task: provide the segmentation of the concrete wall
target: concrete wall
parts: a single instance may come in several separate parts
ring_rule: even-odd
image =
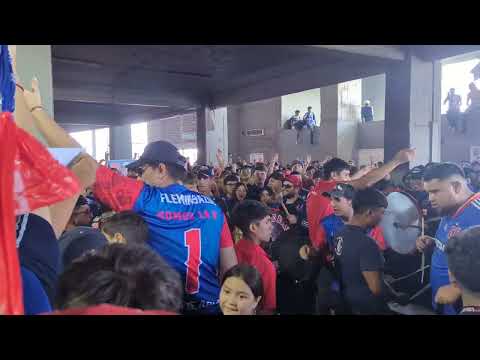
[[[478,134],[480,134],[480,121],[467,122],[467,132],[465,135],[455,134],[448,129],[448,123],[445,115],[442,115],[441,144],[441,161],[447,161],[459,163],[461,161],[470,161],[470,146],[480,146],[480,140]]]
[[[362,79],[362,105],[366,100],[370,100],[372,106],[374,110],[374,121],[385,121],[385,98],[386,76],[385,74],[381,74]]]
[[[384,121],[375,121],[358,125],[358,136],[357,140],[359,149],[373,149],[384,148],[384,128],[385,124]]]
[[[170,142],[180,149],[195,148],[196,146],[196,114],[192,113],[186,114],[163,119],[159,119],[148,122],[148,143],[155,141],[162,140]]]
[[[295,110],[299,110],[302,117],[307,111],[308,106],[312,106],[312,110],[315,114],[317,123],[318,126],[320,124],[321,116],[321,107],[320,92],[320,88],[316,88],[318,89],[313,89],[287,95],[281,97],[281,126],[294,114]]]
[[[51,46],[49,45],[17,45],[17,56],[16,54],[17,70],[18,74],[22,82],[26,87],[30,88],[32,80],[34,76],[38,77],[43,105],[48,112],[53,116],[54,115],[52,75]]]
[[[131,128],[130,123],[126,125],[110,127],[110,158],[113,160],[121,160],[132,159],[132,147],[131,132]]]
[[[274,145],[275,135],[280,127],[281,111],[281,97],[255,102],[247,103],[237,106],[232,106],[228,108],[227,114],[229,133],[229,138],[233,140],[229,142],[229,151],[236,160],[239,155],[243,159],[249,159],[250,153],[264,153],[265,159],[270,159],[275,152]],[[265,129],[265,135],[256,137],[245,136],[248,129]],[[234,139],[235,137],[239,140]]]

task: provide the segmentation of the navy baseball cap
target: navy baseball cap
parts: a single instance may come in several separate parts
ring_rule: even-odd
[[[156,141],[148,144],[145,148],[143,153],[138,160],[134,162],[129,164],[129,168],[138,168],[146,164],[153,163],[165,163],[178,166],[184,169],[186,168],[186,158],[180,154],[177,148],[172,144],[168,142],[164,141]]]
[[[352,201],[355,195],[355,190],[352,185],[346,184],[337,184],[333,190],[326,194],[330,196],[330,197],[341,198],[343,197]]]

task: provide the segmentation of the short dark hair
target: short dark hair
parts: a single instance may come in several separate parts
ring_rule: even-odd
[[[188,172],[185,177],[184,181],[182,182],[186,185],[191,185],[195,184],[197,179],[195,175],[191,172]]]
[[[237,226],[242,232],[246,237],[250,232],[250,225],[253,223],[257,223],[259,222],[271,214],[270,209],[268,208],[260,202],[255,200],[245,200],[235,206],[233,210],[232,221],[233,225]]]
[[[266,172],[267,170],[266,165],[264,163],[260,162],[259,162],[255,164],[255,168],[254,171],[259,171]]]
[[[267,186],[263,188],[262,191],[263,193],[263,191],[267,191],[267,192],[269,196],[273,196],[274,194],[273,189],[272,191],[271,187]]]
[[[145,310],[156,310],[179,311],[182,306],[183,289],[180,277],[159,255],[145,246],[117,244],[108,245],[97,251],[88,253],[77,260],[60,276],[55,303],[57,309],[63,309],[77,307],[84,307],[103,304],[108,304]]]
[[[227,176],[226,176],[223,181],[224,185],[225,185],[229,182],[233,182],[238,183],[239,181],[239,180],[238,176],[232,174]]]
[[[178,165],[157,161],[150,161],[145,164],[154,167],[159,167],[162,162],[165,166],[171,178],[176,181],[182,181],[186,178],[187,173],[186,169]]]
[[[314,172],[312,177],[315,181],[315,179],[320,179],[324,178],[324,173],[323,168],[321,169],[319,169]]]
[[[369,210],[372,210],[380,208],[388,208],[388,202],[386,196],[381,192],[375,189],[371,188],[367,188],[360,190],[356,191],[352,204],[353,209],[355,215],[364,213]]]
[[[78,210],[81,206],[88,205],[88,202],[86,198],[82,195],[81,194],[78,198],[74,208],[74,210]]]
[[[102,231],[111,236],[114,236],[116,232],[122,234],[126,240],[128,244],[135,244],[142,245],[147,242],[149,235],[149,230],[147,225],[142,217],[133,211],[125,211],[116,214],[106,220],[102,226]]]
[[[260,274],[256,268],[250,265],[246,264],[238,264],[233,267],[226,272],[223,278],[221,286],[224,284],[227,279],[233,277],[242,279],[250,288],[255,298],[258,298],[259,296],[263,297],[264,293],[263,282]]]
[[[424,170],[423,179],[426,183],[435,179],[440,180],[445,180],[452,176],[457,175],[465,179],[465,174],[463,170],[457,165],[453,163],[444,162],[444,163],[434,164]]]
[[[302,179],[302,184],[303,188],[308,189],[310,189],[313,185],[314,187],[314,183],[312,179],[308,178],[307,178],[303,180]]]
[[[350,165],[345,161],[339,158],[333,158],[324,164],[324,179],[326,180],[330,180],[332,173],[338,173],[344,170],[350,170]]]
[[[448,262],[448,267],[459,283],[469,291],[475,293],[480,293],[480,278],[478,275],[480,272],[480,226],[474,226],[450,238],[446,247],[446,251]]]

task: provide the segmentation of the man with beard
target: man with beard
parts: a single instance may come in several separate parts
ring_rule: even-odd
[[[282,196],[284,177],[283,173],[280,171],[275,171],[270,177],[268,182],[268,186],[273,192],[273,200],[277,202],[281,201],[282,197]]]
[[[480,193],[474,194],[469,188],[462,169],[453,163],[441,163],[429,167],[424,174],[424,185],[433,208],[438,210],[442,216],[435,238],[424,236],[417,239],[417,249],[422,252],[430,245],[435,245],[431,263],[430,279],[432,291],[432,305],[437,312],[449,315],[458,314],[461,307],[461,291],[455,284],[451,284],[448,273],[449,269],[445,250],[448,240],[463,230],[480,224]]]
[[[303,199],[300,198],[299,193],[301,186],[301,182],[299,178],[293,175],[289,175],[283,183],[284,191],[283,189],[284,204],[285,208],[283,210],[285,214],[290,225],[292,226],[296,225],[298,221],[298,217],[302,210],[304,203]],[[285,213],[286,208],[286,211],[289,213]]]

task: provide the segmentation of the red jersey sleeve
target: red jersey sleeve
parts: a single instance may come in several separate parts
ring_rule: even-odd
[[[270,312],[274,312],[276,308],[276,273],[274,265],[270,262],[266,268],[266,270],[263,275],[262,279],[264,288],[264,298],[262,302],[262,309]]]
[[[98,200],[111,208],[115,211],[123,211],[132,209],[139,195],[143,189],[144,183],[121,175],[111,170],[104,166],[99,166],[96,173],[96,181],[93,188],[94,194]]]
[[[381,251],[383,251],[386,249],[386,245],[384,237],[384,235],[382,227],[378,226],[375,226],[371,231],[369,235],[374,239],[378,246]]]
[[[333,214],[333,209],[331,205],[330,200],[321,194],[315,192],[311,192],[307,199],[307,218],[309,229],[309,235],[312,245],[316,246],[320,246],[322,243],[322,236],[323,238],[323,243],[325,243],[325,234],[323,228],[320,224],[321,219]]]
[[[232,238],[225,215],[224,216],[224,221],[221,233],[220,244],[220,249],[232,247],[234,246]]]
[[[315,236],[311,239],[311,243],[314,248],[318,250],[324,247],[327,241],[326,240],[326,235],[324,227],[321,223],[320,225],[319,223],[318,228],[315,232]]]

